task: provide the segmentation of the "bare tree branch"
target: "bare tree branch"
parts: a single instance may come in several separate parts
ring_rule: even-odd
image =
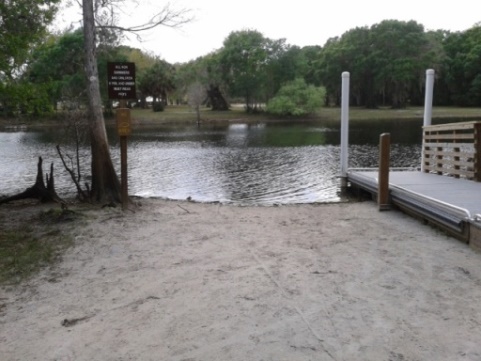
[[[84,192],[75,176],[75,172],[70,168],[68,166],[65,161],[59,145],[56,146],[57,151],[66,171],[70,174],[71,178],[75,185],[77,189],[78,195],[81,200],[87,200],[88,198],[88,193]]]
[[[180,9],[176,10],[171,7],[170,3],[168,3],[157,13],[156,13],[149,19],[142,24],[126,27],[118,25],[119,20],[117,14],[122,11],[119,5],[125,2],[125,0],[96,0],[95,15],[96,27],[102,29],[106,29],[123,32],[136,33],[151,30],[160,25],[173,28],[177,28],[193,20],[193,16],[190,16],[192,10],[186,9]]]

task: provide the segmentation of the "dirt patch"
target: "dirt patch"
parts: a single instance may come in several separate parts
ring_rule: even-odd
[[[72,245],[72,238],[69,231],[71,227],[70,222],[78,221],[79,214],[74,211],[63,209],[59,205],[45,204],[29,201],[22,201],[7,205],[0,205],[0,284],[18,284],[43,268],[52,266],[59,261],[65,249]]]

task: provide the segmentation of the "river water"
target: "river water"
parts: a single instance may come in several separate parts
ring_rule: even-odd
[[[338,124],[310,124],[300,123],[262,124],[253,125],[237,124],[222,126],[211,125],[191,126],[138,127],[129,139],[128,152],[129,194],[144,197],[159,197],[178,200],[189,197],[193,200],[204,202],[219,202],[240,205],[266,205],[340,201],[339,181],[340,155],[340,134]],[[56,187],[60,196],[72,195],[74,187],[56,152],[55,145],[60,144],[65,155],[75,156],[75,150],[67,144],[63,130],[48,128],[39,130],[27,130],[11,129],[0,131],[0,194],[8,195],[24,190],[35,182],[38,155],[44,158],[44,171],[54,161]],[[416,167],[420,166],[421,142],[421,122],[407,126],[401,122],[363,122],[350,127],[349,167],[376,167],[378,162],[378,147],[379,135],[384,132],[392,133],[391,167]],[[109,128],[109,136],[114,164],[120,170],[118,137]],[[82,174],[89,175],[89,147],[85,145],[80,148]]]

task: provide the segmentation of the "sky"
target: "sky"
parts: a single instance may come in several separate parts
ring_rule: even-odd
[[[332,0],[328,1],[312,0],[277,1],[271,0],[172,0],[169,5],[174,9],[188,9],[193,20],[180,28],[174,29],[163,26],[142,34],[140,42],[134,35],[125,40],[123,44],[131,46],[160,57],[170,63],[183,63],[222,48],[224,41],[231,32],[250,29],[258,31],[266,37],[274,40],[285,39],[288,44],[300,46],[315,45],[323,46],[329,38],[340,36],[347,31],[356,27],[370,26],[389,19],[405,21],[413,20],[425,26],[425,30],[438,30],[463,31],[470,28],[481,21],[481,1],[477,0],[435,1],[431,0]],[[156,10],[168,3],[167,1],[151,0],[137,0],[138,6],[131,0],[126,0],[125,7],[120,15],[120,24],[125,25],[135,25],[151,16]],[[72,24],[80,25],[81,11],[77,4],[61,11],[55,23],[55,27],[60,30]]]

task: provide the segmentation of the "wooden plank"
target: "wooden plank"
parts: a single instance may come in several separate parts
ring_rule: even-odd
[[[434,172],[440,175],[446,176],[450,175],[454,175],[463,176],[469,179],[474,179],[475,172],[466,170],[459,169],[461,170],[453,169],[448,169],[441,167],[432,166],[426,165],[425,167],[425,171],[432,172]]]
[[[445,164],[449,166],[449,165],[468,166],[474,167],[474,159],[473,159],[469,157],[463,157],[455,156],[448,158],[436,158],[433,156],[429,157],[427,157],[424,159],[426,162],[433,163],[440,163],[440,161]]]
[[[456,142],[457,143],[449,142],[429,142],[423,141],[423,146],[424,148],[429,147],[433,147],[435,148],[440,147],[447,148],[454,147],[458,147],[462,149],[466,148],[467,149],[474,149],[474,142],[462,142],[464,143]]]
[[[461,152],[451,151],[453,150],[448,151],[440,150],[442,151],[436,150],[425,150],[424,153],[426,155],[435,156],[439,155],[445,157],[452,157],[469,158],[473,158],[474,160],[474,152]]]
[[[469,133],[455,134],[449,133],[451,134],[436,134],[424,135],[424,139],[427,140],[456,140],[460,139],[465,140],[467,139],[472,140],[473,138],[473,133]]]
[[[437,165],[440,163],[432,162],[425,162],[426,167],[435,167],[440,169],[444,169],[448,174],[452,169],[453,171],[457,169],[472,173],[474,174],[474,167],[473,163],[468,163],[460,161],[452,161],[454,162],[448,164],[444,163],[443,162],[441,166]],[[461,167],[459,168],[454,168],[456,167]]]
[[[428,158],[424,158],[423,160],[425,165],[436,165],[443,168],[450,169],[450,167],[461,167],[465,168],[470,169],[474,172],[475,167],[473,161],[466,160],[462,159],[448,159]]]
[[[479,123],[478,122],[475,126],[474,141],[474,147],[475,153],[474,160],[475,166],[474,164],[475,174],[475,179],[477,182],[481,182],[481,124]]]
[[[475,125],[481,123],[481,121],[471,121],[469,122],[461,122],[457,123],[441,124],[435,125],[423,126],[423,130],[426,131],[430,130],[435,131],[448,130],[469,129],[471,129],[475,127]]]

